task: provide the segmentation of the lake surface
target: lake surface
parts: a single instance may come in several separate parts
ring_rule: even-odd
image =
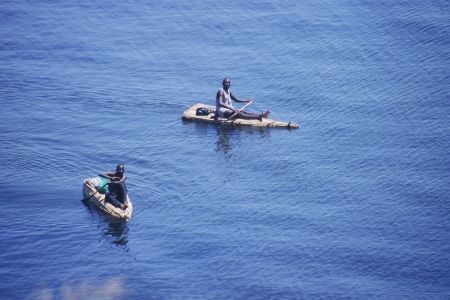
[[[3,179],[0,183],[3,216],[0,220],[0,299],[450,299],[450,129],[450,3],[446,1],[241,1],[71,1],[3,1],[0,5],[0,155]],[[259,112],[270,108],[272,118],[301,124],[298,130],[234,128],[183,122],[180,114],[196,102],[212,103],[224,77],[231,78],[232,92],[240,98],[257,100],[248,110]],[[82,204],[82,180],[113,169],[120,162],[125,163],[128,189],[135,208],[130,222],[117,222]]]

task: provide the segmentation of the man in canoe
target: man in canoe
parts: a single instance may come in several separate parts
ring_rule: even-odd
[[[261,120],[268,117],[271,111],[266,111],[260,114],[251,112],[243,111],[239,111],[239,109],[235,109],[232,104],[232,100],[239,103],[247,103],[254,102],[254,100],[243,100],[236,97],[232,94],[230,90],[231,82],[229,78],[224,78],[222,84],[222,88],[217,92],[216,97],[216,117],[220,117],[229,118],[234,115],[237,117],[247,119],[257,119]]]
[[[98,174],[98,176],[105,178],[109,180],[109,191],[106,195],[106,200],[115,206],[120,208],[124,210],[128,207],[127,202],[127,191],[125,183],[127,177],[125,174],[124,164],[119,164],[116,168],[116,172],[107,172]]]

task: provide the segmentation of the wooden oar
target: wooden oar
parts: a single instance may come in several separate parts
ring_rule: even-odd
[[[236,112],[233,114],[228,118],[225,120],[227,121],[229,120],[238,114],[242,111],[248,106],[254,102],[254,100],[252,100],[249,102],[241,108]]]

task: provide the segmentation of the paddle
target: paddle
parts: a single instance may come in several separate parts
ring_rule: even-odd
[[[236,112],[233,114],[228,118],[225,120],[227,121],[229,120],[238,114],[242,111],[248,106],[254,102],[254,100],[252,100],[249,102],[241,108]]]
[[[86,203],[91,197],[95,195],[102,189],[107,185],[110,183],[108,182],[101,187],[95,190],[97,191],[86,198],[85,198],[81,200],[83,203]]]

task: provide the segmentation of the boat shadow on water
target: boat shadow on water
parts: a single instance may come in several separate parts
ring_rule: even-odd
[[[128,235],[129,229],[127,221],[118,219],[105,214],[94,206],[83,202],[83,203],[89,211],[92,218],[97,221],[98,227],[101,232],[101,240],[110,244],[121,247],[125,247],[125,251],[129,251],[127,246],[128,242]]]
[[[234,147],[234,143],[239,139],[248,135],[259,135],[262,139],[266,139],[270,138],[270,132],[271,128],[263,127],[235,126],[233,125],[202,123],[183,121],[184,124],[188,126],[193,126],[197,132],[204,136],[210,136],[214,133],[217,137],[217,140],[215,142],[215,151],[223,153],[225,156],[230,157],[232,156],[232,151]]]
[[[128,241],[128,234],[129,230],[127,222],[120,220],[106,220],[102,225],[101,223],[102,229],[102,235],[106,241],[114,245],[128,248],[127,247]]]

